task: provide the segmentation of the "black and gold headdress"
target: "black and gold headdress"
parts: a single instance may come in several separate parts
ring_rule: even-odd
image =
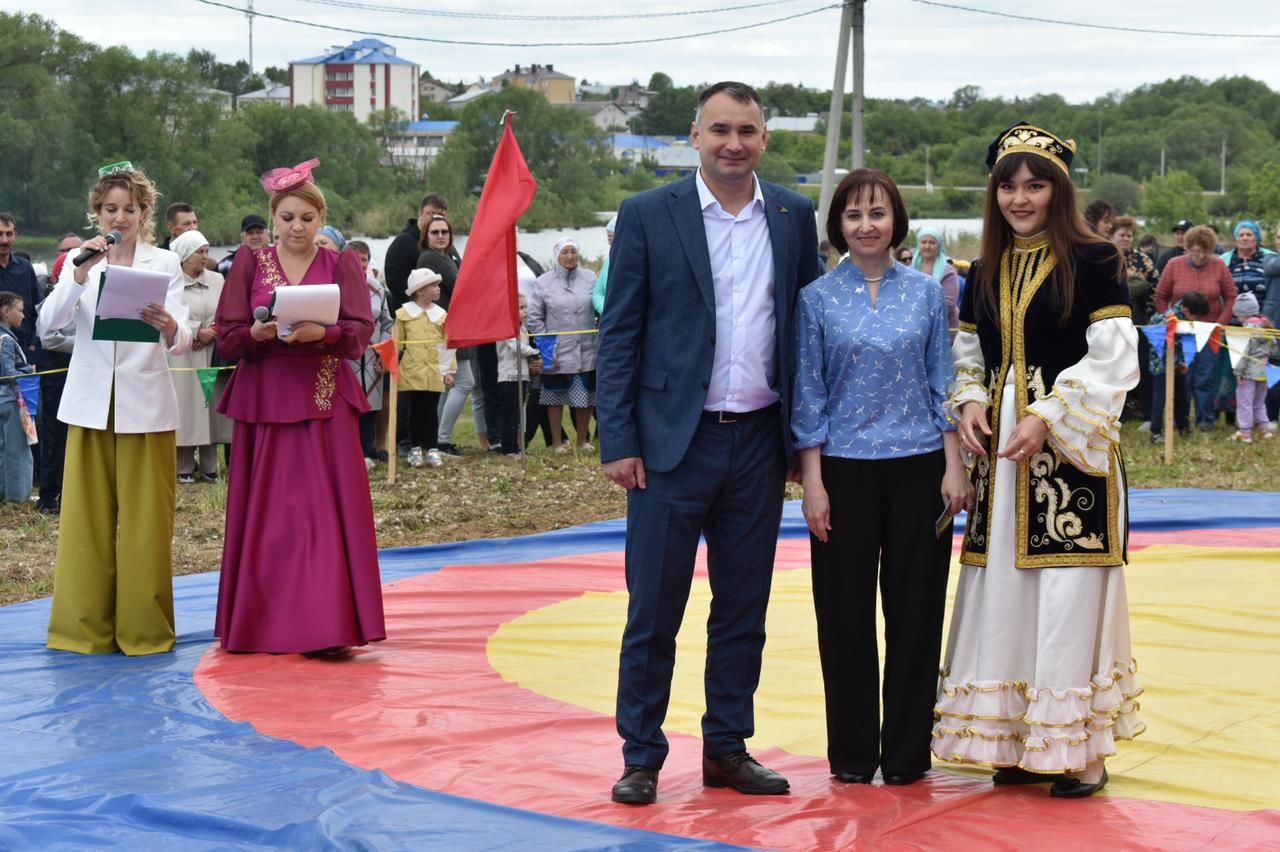
[[[1022,153],[1029,153],[1044,157],[1053,162],[1069,176],[1070,168],[1076,148],[1074,140],[1063,140],[1048,131],[1024,121],[1017,123],[1000,133],[988,148],[986,163],[989,170],[994,168],[998,161],[1009,154]]]

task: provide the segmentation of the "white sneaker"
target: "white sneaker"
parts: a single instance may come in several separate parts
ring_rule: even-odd
[[[1150,421],[1144,421],[1138,428],[1138,432],[1151,432],[1151,425]]]
[[[364,460],[367,472],[371,472],[375,469],[376,464],[375,460],[367,457],[366,456]]]
[[[429,449],[426,455],[426,465],[433,468],[440,467],[443,463],[443,458],[441,452],[437,449]]]
[[[419,468],[425,464],[423,450],[419,447],[412,447],[408,455],[407,462],[412,467]]]

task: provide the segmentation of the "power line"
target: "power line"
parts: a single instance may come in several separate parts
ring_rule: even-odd
[[[525,22],[563,22],[566,15],[530,15],[439,10],[410,7],[381,5],[350,0],[298,0],[298,2],[331,7],[445,18]],[[773,6],[793,4],[799,0],[769,0],[765,2],[683,11],[591,15],[573,14],[572,21],[615,21],[679,17],[742,11]]]
[[[606,47],[640,45],[691,39],[744,31],[798,19],[831,9],[841,8],[841,4],[835,3],[786,16],[760,22],[688,34],[639,39],[580,42],[495,42],[427,37],[374,31],[370,30],[317,23],[258,11],[254,12],[254,16],[318,29],[391,39],[463,46],[504,47]],[[211,0],[195,0],[195,2],[244,14],[245,8]]]
[[[1260,39],[1280,39],[1280,34],[1259,33],[1233,33],[1186,31],[1101,24],[1039,17],[998,11],[930,0],[911,0],[919,4],[1004,18],[1031,22],[1100,30],[1156,35],[1189,36],[1203,38]]]

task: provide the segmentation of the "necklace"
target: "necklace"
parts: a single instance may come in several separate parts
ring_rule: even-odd
[[[880,283],[883,279],[883,275],[876,277],[864,277],[864,280],[869,284]]]

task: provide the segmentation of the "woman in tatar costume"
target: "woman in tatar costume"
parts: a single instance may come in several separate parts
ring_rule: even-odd
[[[1069,169],[1075,145],[1022,122],[1001,133],[987,152],[991,173],[985,210],[982,262],[973,267],[960,309],[960,330],[953,344],[956,378],[950,397],[962,445],[975,456],[976,503],[963,540],[962,568],[939,691],[932,749],[942,760],[994,766],[996,784],[1052,782],[1051,794],[1068,799],[1092,795],[1106,785],[1105,758],[1115,753],[1115,741],[1142,733],[1136,698],[1142,692],[1131,651],[1123,567],[1127,557],[1127,491],[1119,445],[1119,418],[1127,392],[1139,381],[1137,347],[1123,262],[1115,246],[1094,233],[1078,214]]]

